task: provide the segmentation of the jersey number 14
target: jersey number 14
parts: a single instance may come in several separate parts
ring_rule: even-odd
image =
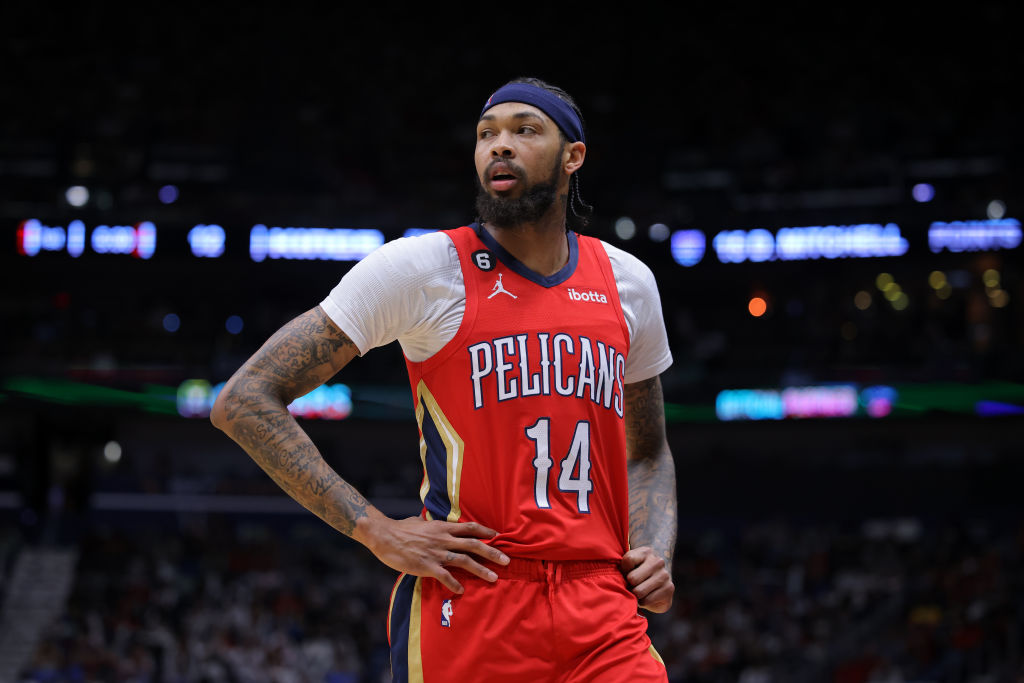
[[[588,421],[578,421],[576,425],[568,454],[561,460],[558,487],[561,492],[576,493],[577,509],[582,513],[589,513],[589,495],[594,486],[590,478],[590,430]],[[534,442],[535,456],[532,461],[535,471],[535,500],[538,508],[551,509],[548,493],[550,470],[554,464],[550,450],[550,418],[542,417],[525,430],[527,437]]]

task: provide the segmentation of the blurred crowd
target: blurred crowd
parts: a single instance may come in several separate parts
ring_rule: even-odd
[[[681,533],[674,566],[677,593],[671,613],[648,616],[652,640],[665,661],[671,683],[1017,683],[1024,678],[1020,633],[1024,623],[1024,527],[979,521],[931,526],[916,519],[869,520],[853,527],[754,520]],[[97,530],[82,543],[74,589],[63,616],[52,624],[20,679],[23,683],[127,681],[138,683],[379,683],[388,679],[385,618],[393,574],[360,547],[314,526],[295,526],[290,533],[249,522],[225,537],[210,528],[179,534],[134,533],[127,530]]]
[[[834,683],[990,682],[1019,681],[1024,672],[1019,643],[1024,607],[1021,596],[1024,527],[1000,529],[987,524],[926,528],[914,520],[876,521],[848,531],[821,525],[803,528],[782,523],[753,523],[731,539],[712,531],[685,539],[676,558],[677,602],[673,618],[657,624],[672,681],[691,683],[768,683],[784,681],[828,681]]]
[[[52,625],[24,673],[22,681],[99,681],[233,683],[264,681],[276,683],[354,683],[383,680],[387,669],[386,610],[393,576],[367,560],[366,552],[320,533],[304,538],[276,539],[255,528],[244,541],[189,534],[169,536],[97,532],[82,544],[75,585],[64,616]]]

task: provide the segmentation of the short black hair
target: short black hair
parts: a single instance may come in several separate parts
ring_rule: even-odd
[[[587,226],[593,213],[593,206],[586,203],[580,195],[579,170],[570,177],[567,213],[567,227],[577,230],[581,230]],[[573,97],[561,88],[536,77],[519,77],[509,81],[504,85],[517,84],[525,84],[544,89],[553,94],[570,106],[578,118],[585,135],[586,131],[586,123],[581,110]],[[568,143],[569,141],[564,132],[559,129],[563,142]]]

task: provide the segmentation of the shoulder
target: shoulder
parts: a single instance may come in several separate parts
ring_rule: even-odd
[[[438,287],[450,289],[454,280],[458,279],[461,272],[457,251],[448,236],[441,231],[390,240],[377,248],[349,269],[330,295],[336,299],[384,301],[399,301],[404,306],[411,293],[422,294],[429,288],[434,293]]]
[[[602,241],[612,267],[623,313],[630,335],[630,348],[627,363],[625,380],[627,384],[643,381],[657,376],[671,365],[672,357],[668,342],[658,287],[654,273],[648,265],[631,253]]]
[[[402,237],[386,242],[364,259],[369,263],[384,261],[392,269],[400,273],[428,270],[441,269],[458,265],[458,254],[452,241],[442,230],[408,237]]]

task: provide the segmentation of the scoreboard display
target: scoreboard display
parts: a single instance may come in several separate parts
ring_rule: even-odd
[[[852,418],[878,419],[919,414],[906,403],[905,396],[949,396],[949,390],[921,393],[927,381],[895,369],[914,365],[908,350],[915,341],[889,338],[890,348],[876,353],[877,372],[866,380],[861,367],[836,368],[826,377],[812,371],[790,378],[794,368],[780,365],[787,341],[818,325],[834,324],[831,344],[860,344],[868,327],[911,330],[972,313],[978,291],[989,314],[1012,319],[1019,305],[1021,225],[1015,217],[981,219],[917,220],[709,228],[687,226],[648,231],[649,237],[598,235],[645,260],[656,275],[676,364],[684,373],[693,351],[679,332],[680,320],[689,317],[697,327],[714,325],[748,352],[737,368],[695,390],[665,378],[669,420],[717,421]],[[9,237],[3,255],[5,284],[46,298],[34,316],[37,334],[48,314],[65,315],[77,305],[104,319],[110,345],[122,343],[115,328],[152,327],[123,334],[153,352],[132,367],[160,367],[161,390],[140,387],[121,359],[110,372],[95,372],[95,364],[73,364],[70,373],[86,384],[64,394],[86,404],[103,404],[105,383],[137,394],[136,407],[186,418],[205,418],[216,392],[236,365],[301,305],[314,306],[350,267],[389,240],[431,232],[429,226],[390,231],[369,227],[293,225],[299,221],[185,220],[181,214],[163,218],[155,212],[115,222],[75,215],[26,217],[7,228]],[[361,413],[361,396],[384,390],[399,396],[405,389],[400,366],[376,353],[364,362],[366,382],[325,387],[291,407],[298,418],[341,419]],[[965,384],[958,392],[965,399],[931,406],[977,416],[1024,412],[1024,391],[1004,385],[979,394]],[[3,378],[5,395],[53,400],[60,392],[50,378],[30,375]],[[233,359],[218,369],[208,356],[225,347],[235,348]],[[405,409],[379,410],[376,417],[405,416]],[[175,356],[162,365],[160,347]],[[811,310],[811,295],[826,300]]]

